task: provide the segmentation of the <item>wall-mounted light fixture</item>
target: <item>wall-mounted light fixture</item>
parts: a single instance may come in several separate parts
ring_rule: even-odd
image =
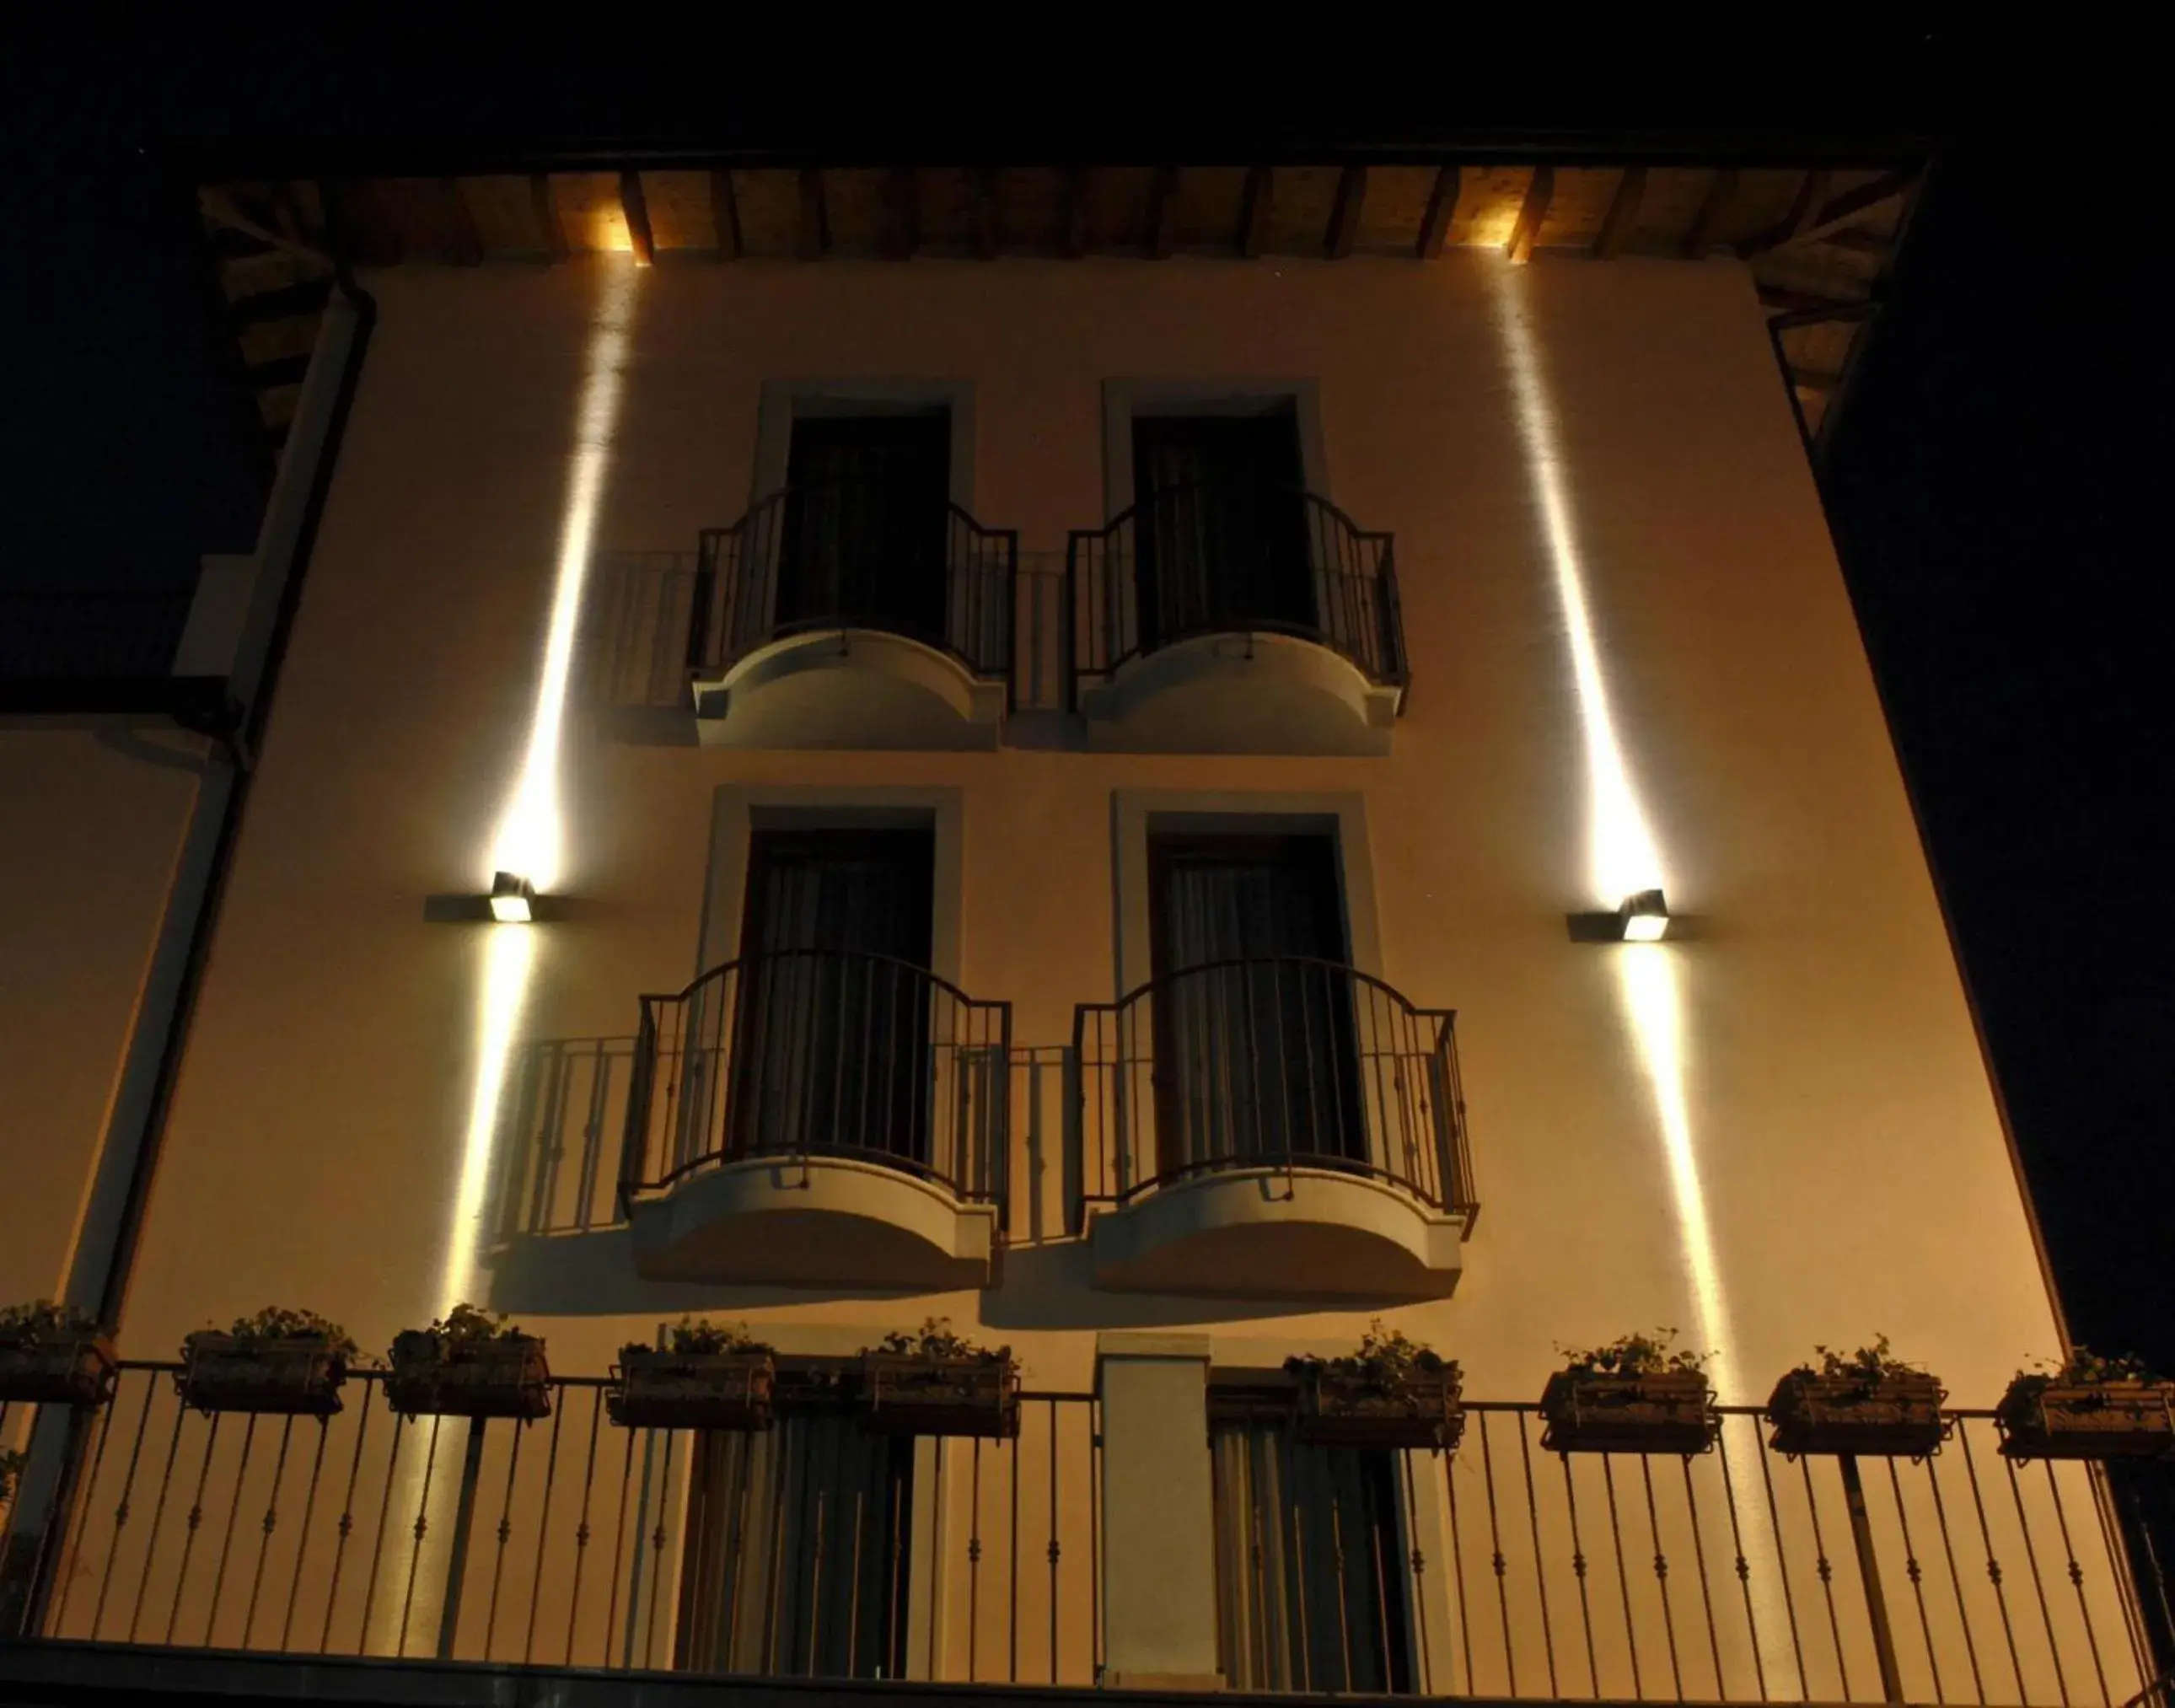
[[[532,923],[534,919],[534,891],[529,880],[511,873],[502,871],[495,873],[488,903],[492,919],[498,923]]]
[[[1624,942],[1649,943],[1662,941],[1671,929],[1672,919],[1661,889],[1650,889],[1630,896],[1613,912],[1573,913],[1566,918],[1570,936],[1574,941],[1603,943]]]

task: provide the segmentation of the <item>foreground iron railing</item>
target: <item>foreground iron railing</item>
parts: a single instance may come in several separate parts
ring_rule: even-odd
[[[1400,1450],[1392,1493],[1373,1506],[1352,1499],[1231,1513],[1232,1451],[1219,1445],[1222,1635],[1227,1680],[1235,1686],[1313,1691],[1362,1687],[1489,1697],[2117,1705],[2136,1695],[2152,1672],[2102,1471],[2082,1462],[2019,1461],[2000,1456],[1990,1411],[1953,1410],[1945,1448],[1925,1460],[1785,1456],[1771,1447],[1757,1408],[1725,1406],[1714,1449],[1695,1456],[1543,1452],[1537,1406],[1468,1402],[1463,1440],[1454,1453]],[[1340,1450],[1296,1446],[1284,1435],[1268,1451],[1280,1490],[1309,1486],[1307,1458]]]
[[[1346,966],[1298,957],[1218,962],[1163,976],[1114,1002],[1077,1007],[1073,1042],[1079,1076],[1081,1155],[1078,1216],[1088,1202],[1125,1203],[1146,1192],[1200,1174],[1239,1169],[1324,1168],[1382,1179],[1438,1209],[1477,1212],[1451,1011],[1418,1008],[1384,982]]]
[[[102,1642],[556,1665],[1091,1684],[1100,1664],[1094,1401],[1088,1394],[1024,1393],[1019,1434],[1009,1440],[871,1437],[849,1418],[790,1413],[759,1434],[623,1428],[610,1421],[605,1378],[555,1378],[550,1417],[534,1423],[399,1418],[388,1409],[378,1371],[350,1375],[340,1412],[326,1419],[196,1412],[175,1391],[178,1364],[123,1363],[111,1398],[83,1419],[74,1497],[46,1526],[54,1559],[43,1619],[21,1635]],[[823,1512],[846,1454],[890,1448],[860,1510]],[[14,1573],[0,1534],[0,1578]]]
[[[695,1172],[751,1158],[846,1157],[879,1163],[937,1183],[961,1200],[995,1201],[1002,1217],[1009,1137],[1010,1004],[976,1000],[924,968],[886,956],[841,951],[792,951],[744,958],[713,969],[677,995],[644,995],[632,1059],[620,1178],[621,1210],[640,1194],[664,1190]]]
[[[785,489],[762,501],[732,526],[703,531],[695,570],[686,665],[697,675],[714,675],[762,645],[794,634],[859,629],[903,635],[955,657],[978,677],[1008,678],[1013,645],[1013,582],[1017,555],[1017,532],[985,528],[955,504],[908,502],[889,488],[848,486]]]
[[[1312,492],[1203,484],[1155,491],[1099,529],[1071,531],[1066,556],[1076,670],[1083,681],[1104,679],[1130,661],[1165,647],[1206,636],[1265,632],[1294,635],[1337,652],[1375,684],[1404,686],[1408,672],[1391,534],[1363,530],[1345,513]]]

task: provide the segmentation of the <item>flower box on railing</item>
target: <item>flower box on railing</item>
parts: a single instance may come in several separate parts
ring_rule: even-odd
[[[1635,1375],[1566,1369],[1550,1375],[1539,1407],[1546,1425],[1541,1443],[1544,1450],[1562,1452],[1615,1452],[1689,1455],[1708,1452],[1720,1431],[1714,1394],[1703,1371],[1684,1369]]]
[[[862,1356],[861,1394],[865,1427],[886,1434],[1012,1439],[1018,1434],[1020,1381],[1017,1362],[1006,1353],[931,1357],[911,1353],[868,1352]]]
[[[2044,1375],[2027,1375],[2015,1379],[1996,1407],[1996,1424],[2003,1438],[2001,1451],[2012,1458],[2111,1459],[2161,1458],[2175,1452],[2175,1382],[2144,1376],[2090,1382],[2070,1382]]]
[[[100,1405],[111,1391],[116,1374],[114,1349],[110,1337],[95,1330],[35,1332],[20,1336],[0,1335],[0,1403],[54,1404],[89,1407]]]
[[[1452,1361],[1430,1369],[1410,1370],[1391,1386],[1364,1375],[1346,1373],[1326,1364],[1299,1373],[1297,1439],[1308,1445],[1384,1449],[1456,1448],[1464,1429],[1460,1368]]]
[[[384,1385],[389,1405],[401,1415],[534,1419],[551,1413],[550,1375],[542,1338],[517,1332],[476,1341],[450,1338],[428,1330],[405,1331],[395,1337]]]
[[[605,1402],[613,1423],[629,1428],[704,1429],[753,1431],[768,1429],[772,1422],[776,1360],[769,1351],[692,1353],[632,1347],[624,1349]]]
[[[345,1350],[323,1336],[299,1336],[268,1339],[246,1339],[214,1331],[202,1331],[187,1336],[183,1345],[184,1367],[174,1378],[183,1403],[203,1412],[328,1417],[343,1410],[339,1392],[347,1375]]]
[[[1877,1378],[1859,1375],[1826,1375],[1801,1369],[1783,1376],[1771,1394],[1765,1415],[1774,1429],[1770,1445],[1787,1455],[1856,1455],[1922,1458],[1938,1450],[1951,1427],[1940,1410],[1944,1391],[1934,1376],[1917,1371],[1885,1373]]]

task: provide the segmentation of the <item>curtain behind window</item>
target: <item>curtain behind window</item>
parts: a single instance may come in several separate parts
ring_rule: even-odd
[[[1258,415],[1138,417],[1133,424],[1136,561],[1142,644],[1149,646],[1191,633],[1263,625],[1311,628],[1317,619],[1304,507],[1299,494],[1304,484],[1295,418],[1288,410]]]
[[[920,1165],[929,1161],[932,1086],[930,989],[921,973],[930,960],[934,848],[925,830],[873,829],[758,832],[751,842],[735,1062],[735,1141],[739,1150],[867,1152]]]
[[[766,1432],[704,1432],[693,1464],[678,1666],[693,1671],[862,1678],[898,1678],[904,1670],[913,1438],[873,1435],[845,1414],[787,1413]]]
[[[1218,1163],[1367,1160],[1370,1152],[1362,1109],[1341,897],[1332,842],[1326,836],[1153,838],[1151,849],[1155,969],[1160,985],[1156,1010],[1158,1174]]]
[[[840,624],[880,628],[941,644],[945,636],[951,426],[948,412],[865,417],[807,417],[794,421],[789,456],[788,494],[778,545],[775,626],[779,629]]]
[[[1286,1424],[1218,1423],[1213,1433],[1222,1665],[1228,1684],[1235,1689],[1310,1692],[1399,1692],[1414,1689],[1397,1467],[1391,1453],[1298,1445]]]

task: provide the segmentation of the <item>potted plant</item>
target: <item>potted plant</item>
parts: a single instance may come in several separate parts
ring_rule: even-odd
[[[1888,1338],[1882,1334],[1870,1345],[1847,1354],[1816,1346],[1819,1365],[1803,1365],[1782,1376],[1771,1396],[1765,1415],[1774,1428],[1770,1445],[1787,1455],[1824,1454],[1924,1456],[1936,1450],[1952,1427],[1940,1411],[1945,1391],[1934,1376],[1892,1356]]]
[[[1652,1336],[1633,1333],[1592,1350],[1571,1352],[1566,1367],[1549,1377],[1539,1406],[1546,1423],[1542,1445],[1547,1450],[1692,1454],[1709,1451],[1720,1429],[1714,1395],[1703,1369],[1710,1354],[1669,1349],[1677,1331],[1660,1328]]]
[[[203,1329],[186,1337],[182,1348],[184,1368],[175,1375],[176,1386],[184,1403],[207,1412],[225,1412],[328,1417],[343,1409],[339,1391],[359,1350],[341,1326],[311,1311],[268,1307],[251,1317],[238,1319],[227,1332]]]
[[[1383,1448],[1455,1448],[1464,1428],[1459,1366],[1396,1331],[1386,1331],[1378,1318],[1362,1337],[1355,1355],[1326,1359],[1304,1356],[1288,1358],[1283,1368],[1299,1381],[1297,1434],[1305,1444]]]
[[[385,1385],[388,1403],[400,1414],[534,1419],[550,1413],[549,1371],[542,1338],[522,1332],[501,1314],[492,1315],[464,1302],[426,1329],[404,1331],[393,1339]]]
[[[916,1332],[894,1331],[885,1336],[876,1347],[862,1349],[862,1398],[865,1426],[880,1433],[1012,1438],[1019,1428],[1017,1366],[1008,1347],[985,1349],[951,1331],[948,1319],[930,1319]]]
[[[2164,1457],[2175,1451],[2175,1383],[2158,1376],[2134,1356],[2101,1357],[2080,1346],[2061,1364],[2037,1373],[2019,1373],[1995,1408],[2004,1455],[2015,1458],[2129,1459]]]
[[[670,1330],[664,1349],[631,1342],[622,1347],[606,1404],[613,1422],[626,1427],[762,1430],[771,1426],[775,1369],[773,1348],[750,1336],[744,1325],[721,1325],[686,1316]]]
[[[0,1403],[46,1403],[90,1407],[100,1405],[111,1391],[116,1372],[113,1343],[91,1314],[76,1308],[41,1300],[0,1309]]]

